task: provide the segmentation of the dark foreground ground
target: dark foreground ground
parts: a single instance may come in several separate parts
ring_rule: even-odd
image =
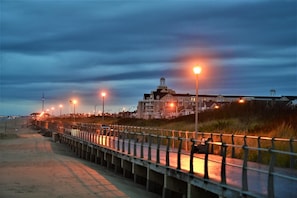
[[[110,171],[105,168],[90,162],[78,158],[71,152],[67,146],[59,143],[54,143],[51,138],[42,136],[35,131],[25,127],[19,128],[15,132],[18,137],[14,135],[10,135],[0,138],[0,197],[3,198],[27,198],[54,197],[59,198],[88,197],[86,198],[100,197],[104,198],[109,197],[133,197],[137,198],[160,197],[157,195],[146,191],[143,186],[136,185],[130,180],[125,178]],[[3,131],[0,132],[3,136]]]

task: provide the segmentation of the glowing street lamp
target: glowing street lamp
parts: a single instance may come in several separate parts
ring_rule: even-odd
[[[97,108],[98,105],[96,105],[98,104],[94,105],[94,116],[96,116]]]
[[[198,135],[198,77],[201,72],[201,67],[197,66],[193,68],[193,71],[196,76],[196,90],[195,105],[195,136],[197,139]]]
[[[245,103],[245,100],[241,98],[240,98],[238,102],[238,103],[242,103],[240,104]]]
[[[104,101],[106,94],[107,93],[103,92],[101,93],[102,99],[102,118],[104,122]]]
[[[61,117],[63,105],[61,104],[59,105],[60,113],[60,117]]]
[[[51,107],[52,115],[53,116],[54,116],[54,112],[55,108],[53,107]]]
[[[76,114],[75,107],[76,109],[77,100],[73,100],[72,103],[73,101],[74,114],[75,115]]]
[[[70,100],[70,103],[74,104],[73,105],[73,112],[74,116],[73,114],[74,120],[75,122],[75,116],[76,112],[75,114],[75,109],[77,102],[77,100],[75,99],[74,100]]]

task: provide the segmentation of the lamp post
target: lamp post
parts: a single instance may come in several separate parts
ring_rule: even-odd
[[[199,137],[198,136],[198,77],[201,72],[201,67],[197,66],[193,68],[193,71],[196,76],[196,89],[195,104],[195,138]]]
[[[59,105],[60,111],[60,117],[61,117],[63,105],[61,104]]]
[[[75,107],[77,103],[77,100],[73,99],[75,100],[70,100],[70,103],[74,104],[73,105],[73,111],[74,123],[75,121],[75,113],[76,115],[75,111]]]
[[[97,109],[97,105],[94,105],[94,116],[96,116]]]
[[[76,100],[73,100],[73,104],[74,112],[74,117],[76,113],[76,108],[75,110],[77,102]]]
[[[55,108],[53,107],[51,107],[52,115],[53,116],[54,116],[54,112]]]
[[[102,99],[102,119],[104,123],[104,99],[106,95],[106,93],[104,92],[101,93]]]

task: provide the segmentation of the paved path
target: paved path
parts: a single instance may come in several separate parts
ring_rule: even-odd
[[[138,197],[160,197],[155,194],[146,191],[144,186],[139,186],[132,181],[114,173],[104,167],[95,164],[84,160],[78,159],[69,149],[66,145],[52,142],[51,138],[47,138],[40,135],[35,131],[31,131],[28,129],[18,130],[19,138],[0,139],[0,197],[3,198],[27,198],[54,197],[61,198],[86,197],[90,198],[95,197]]]

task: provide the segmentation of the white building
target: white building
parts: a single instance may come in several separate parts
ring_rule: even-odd
[[[138,102],[137,111],[137,118],[149,119],[172,118],[185,115],[194,114],[195,112],[195,95],[189,94],[190,93],[184,94],[176,93],[173,89],[169,89],[166,85],[164,76],[160,80],[160,84],[155,91],[153,91],[149,94],[144,94],[143,98],[144,99]],[[241,100],[248,101],[264,101],[271,102],[279,101],[291,103],[291,101],[296,100],[297,96],[250,96],[222,95],[199,95],[198,100],[198,112],[210,109],[215,109],[226,103],[237,102]]]
[[[143,100],[138,102],[137,111],[137,117],[139,118],[150,119],[169,118],[192,114],[195,112],[195,95],[187,94],[180,94],[176,93],[173,89],[169,89],[166,85],[164,76],[160,80],[160,84],[155,91],[153,91],[149,94],[144,94]],[[203,98],[199,98],[199,110],[200,112],[203,108],[202,104]]]

